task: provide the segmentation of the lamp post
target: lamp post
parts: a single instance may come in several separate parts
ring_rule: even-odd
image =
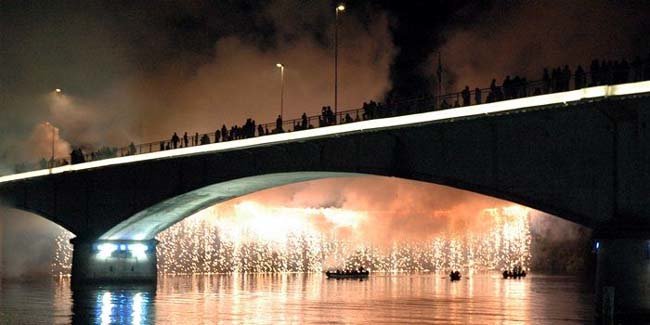
[[[55,156],[55,143],[56,129],[52,123],[47,122],[51,129],[52,134],[51,135],[51,155],[49,163],[50,169],[55,167]],[[63,92],[61,88],[57,88],[53,91],[55,92],[57,96],[62,96]]]
[[[334,107],[335,119],[338,119],[337,115],[338,107],[338,20],[339,12],[344,12],[345,8],[344,4],[339,4],[335,10],[335,41],[334,39],[335,45],[335,54],[334,52],[335,60],[335,66],[334,94]]]
[[[50,159],[48,163],[48,166],[50,169],[54,167],[54,158],[55,140],[55,136],[56,130],[54,126],[54,125],[49,122],[46,122],[46,126],[47,124],[51,129],[51,155]]]
[[[283,118],[283,105],[284,85],[284,71],[285,67],[283,64],[279,63],[276,64],[276,65],[279,69],[280,67],[281,77],[281,85],[280,104],[280,117]]]

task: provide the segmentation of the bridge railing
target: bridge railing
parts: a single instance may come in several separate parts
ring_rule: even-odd
[[[467,106],[504,100],[571,90],[603,84],[605,83],[595,79],[588,71],[576,78],[576,74],[572,73],[567,77],[531,81],[508,85],[496,85],[486,88],[436,95],[429,94],[415,97],[399,99],[388,99],[386,103],[366,103],[360,108],[344,110],[329,114],[323,113],[304,117],[261,124],[263,132],[259,134],[258,125],[247,132],[232,132],[232,128],[227,130],[225,136],[219,128],[219,139],[215,132],[189,134],[186,142],[183,135],[179,135],[180,140],[174,144],[171,139],[138,144],[131,144],[127,146],[118,148],[111,148],[106,152],[101,153],[96,152],[84,154],[81,161],[93,161],[108,158],[149,153],[160,151],[226,141],[234,141],[245,138],[285,132],[294,132],[302,130],[373,119]],[[61,166],[68,164],[69,160],[65,158],[59,158],[49,161],[31,164],[21,164],[15,167],[18,172]],[[615,71],[611,71],[612,76],[618,74],[618,78],[608,78],[606,83],[623,83],[629,81],[629,69],[626,77]],[[638,77],[634,76],[632,81],[640,81]]]

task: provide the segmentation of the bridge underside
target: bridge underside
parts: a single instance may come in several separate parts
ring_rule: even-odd
[[[296,172],[294,173],[284,173],[270,174],[243,178],[224,182],[203,187],[164,201],[143,210],[117,225],[101,236],[99,240],[152,240],[159,233],[178,222],[191,215],[210,206],[241,196],[262,190],[294,183],[320,179],[359,176],[361,174],[328,172]]]

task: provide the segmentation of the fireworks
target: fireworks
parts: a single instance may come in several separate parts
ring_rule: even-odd
[[[64,230],[61,234],[56,237],[55,242],[55,252],[53,256],[53,260],[50,264],[51,274],[59,276],[65,276],[70,274],[72,265],[72,251],[73,247],[69,240],[75,236],[69,232]]]
[[[268,208],[254,202],[244,201],[236,205],[232,215],[224,215],[216,209],[207,209],[188,218],[159,234],[157,251],[159,272],[165,274],[256,273],[293,272],[320,272],[329,268],[355,268],[361,266],[374,271],[398,272],[447,271],[454,269],[469,269],[477,271],[510,269],[517,264],[528,270],[531,257],[528,209],[517,206],[484,210],[481,216],[489,227],[478,232],[467,231],[462,233],[442,232],[427,240],[417,241],[397,241],[389,243],[373,243],[361,238],[340,236],[336,231],[339,227],[358,231],[362,221],[370,217],[363,213],[338,209],[322,209]],[[70,232],[57,237],[55,260],[52,264],[52,274],[66,274],[70,272],[71,257]],[[332,225],[329,231],[320,231],[314,222],[316,214]]]

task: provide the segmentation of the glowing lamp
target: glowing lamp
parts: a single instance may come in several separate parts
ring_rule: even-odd
[[[336,8],[337,11],[344,11],[345,9],[345,8],[344,4],[339,4]]]
[[[136,243],[134,244],[130,244],[128,245],[128,249],[134,257],[141,258],[145,258],[146,256],[146,251],[148,250],[148,246],[145,244],[140,243]]]
[[[277,63],[276,66],[279,68],[284,68],[284,67],[281,63]]]
[[[105,258],[110,257],[112,253],[118,249],[118,246],[114,244],[108,243],[102,243],[104,244],[100,244],[97,246],[98,252],[97,256],[100,258]]]
[[[62,89],[58,88],[56,88],[55,91],[57,93],[62,93]]]

